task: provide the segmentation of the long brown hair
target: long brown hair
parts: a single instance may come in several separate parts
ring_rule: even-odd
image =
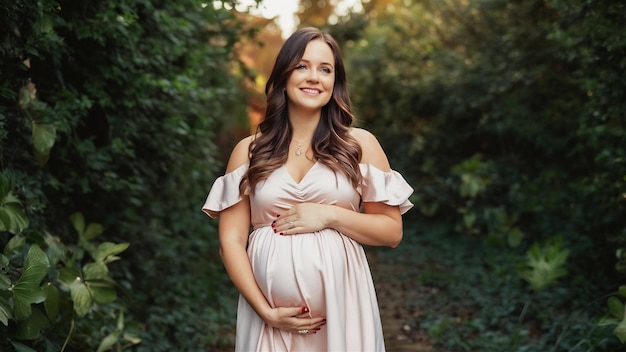
[[[302,58],[309,41],[320,39],[324,40],[332,50],[335,61],[335,80],[331,99],[322,109],[319,123],[312,137],[312,145],[313,157],[336,172],[344,173],[356,189],[361,181],[359,165],[362,153],[361,147],[349,133],[354,121],[347,86],[346,72],[339,46],[332,36],[315,28],[309,27],[299,29],[287,39],[279,52],[265,88],[267,99],[267,106],[264,118],[257,128],[257,132],[249,148],[250,160],[249,167],[242,179],[240,186],[242,193],[246,190],[253,194],[257,183],[264,180],[275,170],[287,161],[293,130],[288,118],[287,99],[284,90],[290,76]]]

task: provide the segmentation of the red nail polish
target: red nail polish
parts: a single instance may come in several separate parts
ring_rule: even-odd
[[[309,311],[307,307],[302,307],[301,312],[302,313],[307,313]]]
[[[280,217],[280,214],[277,214],[276,217]]]
[[[282,232],[279,233],[281,234],[279,235],[284,236],[284,233]]]
[[[273,229],[273,232],[276,233],[278,231],[275,229]]]

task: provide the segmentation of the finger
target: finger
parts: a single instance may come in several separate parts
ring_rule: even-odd
[[[287,218],[273,221],[272,223],[272,227],[275,233],[282,234],[292,234],[297,232],[298,224],[294,217],[289,217],[291,218]]]
[[[298,318],[301,316],[309,317],[309,311],[308,307],[304,306],[300,307],[295,307],[289,308],[289,312],[292,314],[289,316]]]

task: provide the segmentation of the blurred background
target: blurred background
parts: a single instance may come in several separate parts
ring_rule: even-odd
[[[231,146],[254,130],[265,109],[264,86],[275,57],[285,38],[300,26],[316,26],[331,33],[342,47],[357,124],[377,135],[393,166],[415,187],[414,208],[404,218],[404,242],[396,249],[366,248],[378,292],[388,351],[618,351],[625,350],[626,228],[626,4],[622,1],[580,0],[325,0],[311,1],[16,0],[0,2],[0,306],[0,351],[230,351],[233,344],[237,294],[220,264],[215,222],[199,211],[214,179],[223,173]]]

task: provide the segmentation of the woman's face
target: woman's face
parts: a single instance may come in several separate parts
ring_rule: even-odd
[[[329,102],[332,96],[335,79],[335,65],[333,52],[328,44],[319,38],[308,43],[302,58],[297,66],[290,76],[286,84],[286,93],[288,98],[288,102],[292,108],[302,108],[308,110],[319,110]]]

